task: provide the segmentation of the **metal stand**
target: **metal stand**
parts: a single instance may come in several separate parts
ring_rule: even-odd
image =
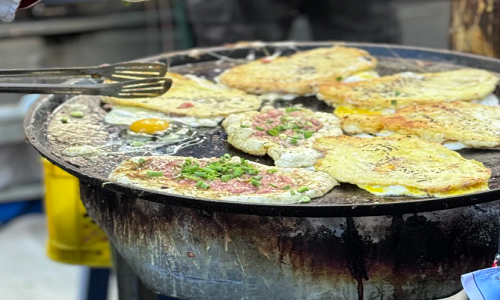
[[[117,279],[118,292],[118,296],[119,300],[179,300],[177,299],[155,294],[144,286],[142,282],[134,272],[130,266],[120,254],[117,250],[112,243],[110,243],[111,251],[112,251],[113,263]]]
[[[110,273],[110,268],[95,268],[83,267],[82,278],[82,283],[80,287],[81,291],[80,290],[79,300],[107,300],[108,294],[109,279]]]

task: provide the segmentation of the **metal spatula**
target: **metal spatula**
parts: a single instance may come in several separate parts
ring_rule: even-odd
[[[81,77],[104,78],[120,82],[130,80],[134,80],[165,76],[168,70],[168,66],[160,63],[122,63],[111,65],[95,67],[77,68],[55,68],[45,69],[23,70],[0,70],[0,79],[5,78],[28,77]]]
[[[153,78],[137,80],[132,80],[108,84],[89,85],[53,84],[20,84],[0,83],[0,93],[12,93],[35,94],[61,94],[84,95],[94,95],[109,96],[121,98],[132,98],[155,97],[162,95],[168,91],[172,84],[172,79],[161,77],[159,78]]]

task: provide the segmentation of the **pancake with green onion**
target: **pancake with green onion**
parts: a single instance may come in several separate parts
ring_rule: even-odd
[[[283,108],[264,107],[260,112],[247,112],[228,116],[222,124],[228,134],[228,142],[236,148],[250,154],[262,156],[267,154],[274,159],[276,167],[311,167],[322,154],[311,146],[318,137],[341,135],[340,120],[331,113],[319,112],[314,112],[308,109],[295,107]]]
[[[248,161],[238,157],[231,157],[227,154],[220,158],[205,158],[199,159],[177,156],[164,156],[134,157],[123,162],[112,171],[108,179],[145,189],[167,193],[211,199],[247,202],[274,203],[308,203],[313,198],[322,196],[339,183],[326,173],[303,169],[296,169],[272,167]]]

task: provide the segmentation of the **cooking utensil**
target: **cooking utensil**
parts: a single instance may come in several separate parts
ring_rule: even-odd
[[[61,108],[80,103],[69,96],[51,95],[39,99],[26,115],[25,126],[29,142],[44,156],[57,165],[80,179],[81,197],[90,215],[106,232],[113,243],[145,284],[156,292],[184,299],[224,300],[228,299],[344,299],[348,300],[381,299],[429,300],[451,296],[461,290],[460,275],[490,265],[498,243],[500,203],[500,152],[485,150],[461,150],[462,155],[482,162],[492,170],[489,192],[443,198],[377,197],[354,186],[343,184],[324,196],[304,205],[272,203],[250,203],[213,200],[154,192],[123,184],[109,183],[107,177],[111,169],[122,160],[134,155],[151,155],[144,152],[99,156],[95,159],[64,158],[61,153],[65,146],[46,130]],[[410,47],[354,43],[341,44],[361,48],[379,58],[378,70],[382,75],[408,71],[420,72],[448,70],[464,66],[500,72],[500,60],[455,52]],[[147,60],[164,62],[171,58],[172,71],[200,75],[213,78],[229,67],[247,61],[245,57],[260,57],[279,50],[285,55],[296,51],[331,45],[332,43],[248,43],[244,45],[187,51],[153,57]],[[247,155],[227,145],[225,132],[220,128],[197,128],[204,142],[196,146],[180,149],[178,155],[199,157],[220,156],[226,152],[271,165],[270,158]],[[117,127],[100,123],[106,112],[98,98],[83,99],[90,107],[95,131],[98,123],[104,133]],[[332,108],[312,97],[304,97],[289,101],[276,101],[275,106],[303,105],[314,110],[332,112]],[[75,133],[79,140],[86,137]]]
[[[96,67],[80,68],[58,68],[25,70],[0,70],[0,78],[31,77],[80,77],[103,78],[118,82],[132,80],[146,79],[156,77],[161,77],[165,76],[168,70],[168,65],[160,63],[133,62],[129,63],[121,63],[112,65],[108,65]]]
[[[0,83],[0,92],[4,93],[43,94],[57,94],[80,95],[90,95],[109,96],[123,98],[132,98],[155,97],[162,95],[168,91],[172,84],[172,80],[164,77],[154,78],[124,81],[116,83],[88,85],[76,84],[32,84]]]

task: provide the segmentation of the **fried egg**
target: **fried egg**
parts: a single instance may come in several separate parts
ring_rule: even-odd
[[[156,147],[183,142],[193,137],[196,133],[186,124],[173,121],[169,122],[162,119],[150,118],[138,120],[128,126],[128,128],[122,130],[119,135],[122,139],[127,141],[127,146],[136,147],[148,146],[151,147]]]
[[[318,98],[333,106],[345,106],[371,110],[392,109],[398,109],[416,104],[424,104],[448,101],[471,101],[485,98],[494,91],[499,81],[496,75],[487,71],[476,69],[460,69],[451,71],[418,74],[414,73],[404,73],[387,76],[367,81],[349,83],[335,82],[320,84],[317,94]]]
[[[252,94],[266,94],[271,93],[301,95],[308,95],[314,93],[317,86],[322,82],[339,81],[361,72],[371,70],[376,67],[377,59],[362,49],[343,47],[323,47],[296,53],[290,56],[274,57],[267,57],[234,67],[226,71],[219,76],[219,81],[227,86],[245,91]]]
[[[493,106],[497,107],[500,106],[500,101],[498,97],[493,93],[492,93],[481,99],[475,100],[470,101],[473,103],[475,103],[489,106]]]
[[[387,115],[395,113],[397,109],[391,108],[381,108],[377,109],[371,108],[370,109],[362,108],[357,107],[348,105],[343,105],[336,107],[334,112],[337,117],[341,118],[347,115],[353,114],[374,115]],[[481,99],[473,100],[470,102],[489,106],[500,106],[500,100],[493,92]]]
[[[365,133],[352,135],[356,137],[367,138],[372,138],[376,136],[379,137],[383,137],[390,136],[395,134],[397,133],[385,130],[383,130],[379,132],[372,135],[373,134],[367,134]],[[457,151],[462,149],[469,148],[467,146],[462,143],[458,142],[446,142],[442,143],[442,145],[451,150]]]
[[[290,101],[298,97],[305,96],[312,96],[315,94],[313,93],[302,95],[294,94],[272,93],[260,94],[259,97],[263,100],[271,101],[280,100]],[[380,77],[376,71],[372,70],[367,71],[359,72],[342,80],[342,82],[357,82],[367,80],[369,80]]]
[[[196,133],[191,127],[186,124],[179,122],[153,118],[147,118],[135,121],[128,126],[117,133],[110,134],[106,143],[97,147],[87,145],[77,146],[72,146],[65,149],[61,152],[64,156],[73,157],[80,156],[85,157],[97,155],[104,155],[143,152],[146,151],[154,155],[169,154],[173,154],[179,149],[189,146],[193,146],[203,141],[196,137]]]
[[[399,134],[416,136],[423,139],[440,143],[452,150],[459,150],[465,148],[477,148],[500,149],[500,107],[494,106],[489,106],[467,102],[459,101],[455,102],[447,102],[419,105],[415,105],[398,110],[395,114],[389,115],[357,114],[350,114],[342,113],[342,127],[345,132],[352,134],[367,134],[382,135]]]
[[[248,94],[242,91],[217,84],[209,80],[191,75],[184,75],[173,73],[168,73],[167,77],[173,80],[172,86],[167,93],[158,97],[148,98],[125,99],[110,97],[102,97],[102,102],[118,105],[140,107],[150,110],[161,112],[169,116],[182,117],[188,117],[202,119],[222,118],[230,114],[256,110],[261,106],[261,101],[257,96]]]
[[[376,71],[372,70],[367,70],[369,71],[359,72],[340,81],[345,82],[356,82],[374,79],[376,78],[380,78],[380,76]]]
[[[160,119],[172,122],[173,121],[185,123],[192,127],[216,127],[223,119],[223,117],[206,118],[188,117],[173,117],[161,112],[139,107],[115,105],[105,117],[105,122],[109,124],[118,125],[129,125],[141,119],[153,118]]]
[[[387,137],[362,138],[349,136],[335,136],[318,138],[314,144],[314,148],[323,152],[324,158],[319,159],[314,166],[316,170],[326,172],[340,182],[345,182],[353,184],[373,194],[381,196],[392,196],[405,195],[417,197],[445,197],[466,194],[488,190],[488,181],[492,172],[479,161],[465,159],[456,152],[452,151],[437,143],[424,140],[418,138],[399,135],[392,135]]]
[[[403,196],[424,197],[428,196],[428,193],[421,189],[416,188],[412,187],[407,187],[400,185],[383,186],[379,185],[372,185],[374,186],[366,185],[360,185],[359,187],[375,195],[380,196]],[[478,184],[480,185],[470,187],[466,189],[459,189],[439,194],[435,196],[442,197],[447,197],[478,192],[487,190],[484,184]]]

